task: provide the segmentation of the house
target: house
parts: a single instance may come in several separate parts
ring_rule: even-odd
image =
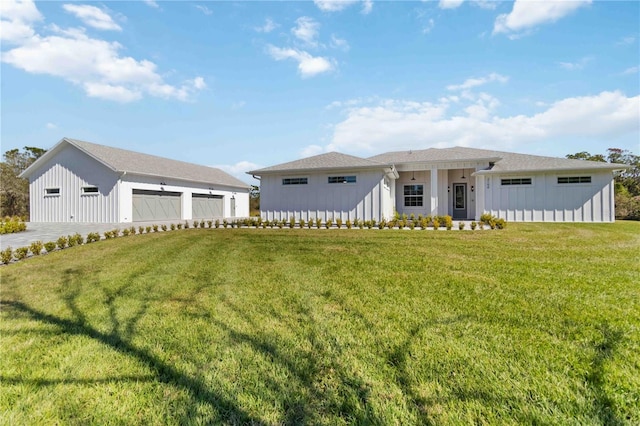
[[[126,223],[145,221],[160,221],[238,217],[249,217],[249,185],[218,169],[91,143],[68,138],[64,138],[25,170],[20,176],[29,179],[30,201],[30,221],[35,222],[71,222]]]
[[[626,165],[540,156],[461,147],[390,152],[367,158],[363,158],[332,152],[248,172],[261,180],[261,217],[270,220],[305,219],[379,220],[392,218],[395,212],[410,215],[449,215],[458,220],[478,220],[484,211],[508,221],[562,222],[613,222],[615,218],[613,172],[626,169]]]

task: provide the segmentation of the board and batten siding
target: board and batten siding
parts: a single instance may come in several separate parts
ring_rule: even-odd
[[[479,176],[478,183],[482,182],[484,194],[476,212],[476,220],[484,211],[508,221],[521,222],[614,222],[614,189],[611,171],[578,171],[573,172],[497,175],[489,175]],[[558,184],[558,177],[567,177],[569,176],[591,176],[591,183]],[[532,178],[531,185],[502,185],[501,180],[514,178]]]
[[[118,222],[118,175],[114,172],[84,153],[72,147],[66,147],[41,167],[30,179],[30,222]],[[83,194],[82,187],[97,187],[99,193]],[[46,189],[59,188],[59,195],[46,195]]]
[[[261,181],[261,215],[264,220],[288,220],[293,217],[297,220],[303,219],[307,221],[311,219],[320,218],[323,222],[329,219],[335,220],[339,218],[344,221],[357,219],[362,220],[389,218],[393,216],[393,181],[384,175],[383,171],[368,171],[343,172],[326,172],[313,174],[263,175]],[[328,183],[328,176],[343,176],[345,175],[356,175],[356,183]],[[302,177],[307,178],[307,184],[295,185],[282,185],[283,178],[295,178]]]

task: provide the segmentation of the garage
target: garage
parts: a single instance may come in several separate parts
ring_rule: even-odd
[[[133,189],[133,221],[152,221],[157,220],[161,221],[172,220],[181,220],[181,192],[157,191],[143,190]]]
[[[193,194],[192,199],[192,215],[193,219],[210,219],[223,217],[223,207],[224,205],[223,196],[219,195],[199,194]]]

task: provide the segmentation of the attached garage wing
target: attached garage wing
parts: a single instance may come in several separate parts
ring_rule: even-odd
[[[219,195],[199,194],[193,194],[192,199],[192,215],[193,219],[209,219],[223,217],[223,204],[224,206],[223,196]]]
[[[181,193],[177,192],[141,190],[133,189],[133,221],[174,220],[180,220],[182,216],[181,213]]]

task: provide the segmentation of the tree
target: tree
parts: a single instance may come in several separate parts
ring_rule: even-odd
[[[585,151],[574,154],[568,154],[566,158],[585,160],[624,164],[631,166],[631,168],[617,173],[615,177],[615,193],[616,215],[623,218],[640,220],[640,156],[636,155],[629,151],[616,148],[608,148],[606,157],[600,154],[592,155]]]
[[[47,151],[36,147],[24,147],[24,153],[17,149],[13,149],[4,153],[4,160],[0,165],[0,216],[27,216],[29,212],[29,181],[18,176]]]
[[[250,194],[249,192],[250,198],[250,211],[252,215],[257,214],[259,214],[260,206],[260,190],[259,186],[253,185],[251,185]]]

